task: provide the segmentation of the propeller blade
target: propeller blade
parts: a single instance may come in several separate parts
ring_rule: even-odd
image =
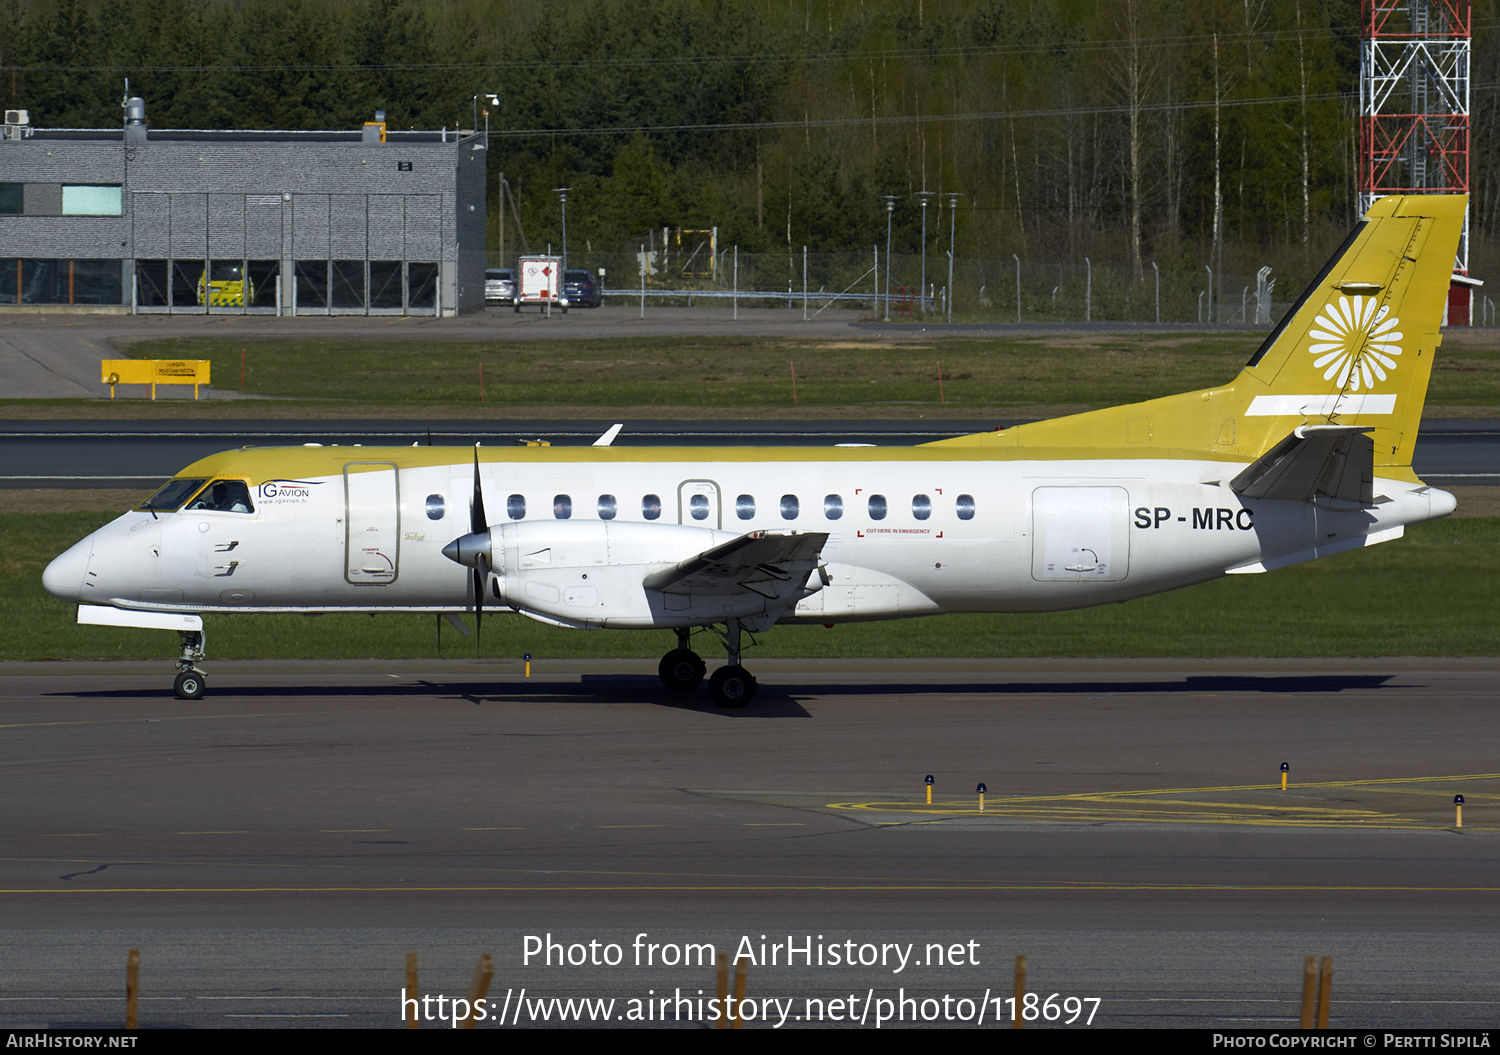
[[[483,592],[485,574],[481,567],[476,566],[472,573],[472,585],[474,596],[474,604],[473,608],[475,619],[476,657],[478,659],[480,638],[482,626]]]
[[[471,532],[476,534],[486,531],[489,525],[486,518],[483,501],[478,454],[478,445],[476,444],[474,455],[474,487],[471,502]]]
[[[479,655],[482,625],[483,593],[487,576],[487,562],[481,554],[476,560],[471,580],[474,596],[474,603],[476,650],[476,659]],[[478,534],[489,529],[484,509],[478,452],[478,446],[476,442],[474,454],[474,488],[471,503],[471,533]]]

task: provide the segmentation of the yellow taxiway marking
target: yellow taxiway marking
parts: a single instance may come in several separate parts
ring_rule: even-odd
[[[1447,789],[1456,783],[1500,780],[1499,773],[1298,783],[1283,791],[1275,784],[1087,792],[1061,795],[989,796],[982,811],[973,799],[930,804],[915,802],[851,802],[827,804],[833,810],[909,815],[925,818],[982,817],[995,820],[1130,821],[1150,823],[1204,823],[1258,826],[1319,827],[1354,824],[1416,829],[1451,828],[1418,815],[1449,808]],[[1408,795],[1405,810],[1371,809],[1368,804],[1326,805],[1303,798],[1308,792],[1355,789],[1366,795]],[[1500,796],[1487,791],[1469,794],[1470,803],[1500,801]],[[1471,825],[1465,831],[1491,831],[1489,826]],[[1246,793],[1245,801],[1232,801],[1236,793]]]

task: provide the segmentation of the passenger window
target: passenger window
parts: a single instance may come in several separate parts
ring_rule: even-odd
[[[601,520],[613,520],[617,512],[617,504],[615,496],[609,494],[599,495],[597,506],[598,515]]]
[[[972,495],[966,494],[960,494],[957,499],[956,505],[958,518],[965,521],[973,519],[975,512],[975,501]]]
[[[427,497],[425,505],[425,511],[428,518],[435,521],[442,519],[445,513],[445,500],[441,494],[432,494]]]
[[[570,495],[561,494],[554,497],[554,506],[553,510],[555,518],[561,520],[571,519],[572,504]]]
[[[519,494],[513,494],[508,496],[506,504],[507,513],[510,519],[515,520],[519,520],[524,518],[526,514],[526,502],[524,496]]]
[[[787,494],[782,496],[780,503],[780,512],[783,519],[788,520],[793,520],[797,518],[799,511],[799,501],[796,495]]]
[[[642,513],[645,520],[652,521],[658,519],[663,511],[660,496],[653,494],[648,494],[643,497],[642,504]]]
[[[931,500],[927,494],[917,494],[912,501],[912,513],[915,520],[924,521],[930,517],[932,511]]]
[[[748,494],[741,494],[736,499],[735,508],[737,517],[742,520],[748,520],[753,519],[756,507],[754,497]]]
[[[692,519],[697,520],[705,520],[709,514],[709,500],[707,495],[701,494],[695,494],[690,497],[689,508]]]
[[[187,510],[216,511],[242,513],[252,513],[253,509],[247,484],[239,480],[220,480],[214,482],[187,506]]]
[[[841,496],[836,494],[830,494],[825,496],[824,505],[825,517],[830,520],[837,520],[842,517],[843,509],[843,501]]]
[[[869,517],[873,520],[883,520],[887,514],[887,501],[884,495],[876,494],[872,494],[868,501],[868,509]]]

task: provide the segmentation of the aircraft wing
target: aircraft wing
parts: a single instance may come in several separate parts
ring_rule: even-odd
[[[817,565],[820,552],[828,537],[827,532],[780,533],[754,531],[703,552],[680,563],[647,576],[643,584],[646,588],[667,594],[736,594],[752,592],[772,600],[790,599],[800,592]]]
[[[1234,490],[1245,497],[1305,501],[1319,494],[1364,505],[1373,505],[1373,443],[1369,426],[1305,425],[1296,429],[1235,477],[1231,484]]]

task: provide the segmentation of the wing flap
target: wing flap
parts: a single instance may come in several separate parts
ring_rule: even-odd
[[[828,533],[777,533],[756,530],[645,577],[643,584],[647,589],[670,594],[742,594],[748,591],[771,600],[787,599],[799,593],[817,566],[820,553],[828,538]]]

